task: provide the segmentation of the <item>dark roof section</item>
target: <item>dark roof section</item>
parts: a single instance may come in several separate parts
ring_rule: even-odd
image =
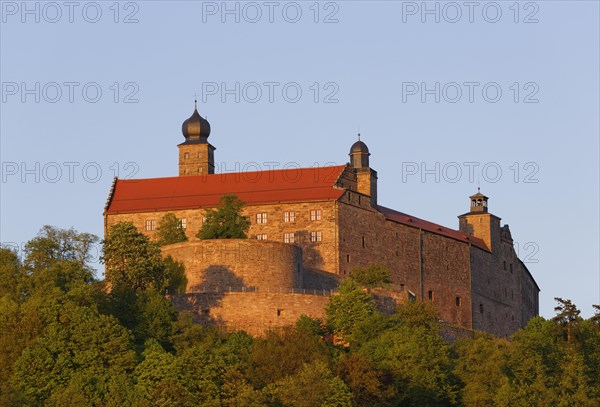
[[[452,229],[406,214],[382,206],[378,206],[377,209],[389,220],[424,230],[433,233],[449,237],[462,242],[469,243],[478,248],[490,252],[490,250],[486,245],[483,240],[468,234]]]

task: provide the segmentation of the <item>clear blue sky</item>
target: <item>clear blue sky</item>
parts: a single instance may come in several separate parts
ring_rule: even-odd
[[[372,166],[379,171],[379,203],[451,227],[458,228],[457,216],[468,210],[468,196],[480,188],[490,199],[490,211],[509,224],[522,256],[541,288],[541,315],[552,317],[555,295],[572,299],[589,317],[592,303],[600,303],[599,258],[599,7],[597,1],[477,2],[470,8],[462,3],[428,2],[425,11],[421,2],[375,1],[236,3],[208,2],[191,1],[77,2],[71,8],[60,3],[28,2],[24,11],[21,2],[2,1],[1,40],[1,241],[22,243],[33,237],[44,223],[102,235],[102,210],[116,169],[122,178],[133,172],[139,178],[177,175],[177,144],[183,140],[179,126],[192,113],[194,93],[198,94],[200,112],[210,120],[217,162],[226,164],[226,169],[255,168],[247,163],[312,166],[344,162],[359,129],[371,152]]]

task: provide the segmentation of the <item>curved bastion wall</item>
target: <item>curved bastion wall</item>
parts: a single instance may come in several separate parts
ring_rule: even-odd
[[[161,247],[164,256],[171,256],[176,260],[184,264],[186,276],[188,280],[187,293],[230,291],[258,291],[299,289],[303,287],[302,250],[294,245],[279,242],[248,239],[219,239],[217,240],[204,240],[178,243]]]

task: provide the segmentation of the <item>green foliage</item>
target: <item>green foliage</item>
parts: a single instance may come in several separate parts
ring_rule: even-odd
[[[375,306],[372,297],[367,293],[352,279],[346,279],[340,284],[338,293],[331,298],[326,307],[326,314],[330,325],[336,332],[347,340],[351,340],[353,334],[359,323],[366,320],[375,313]]]
[[[203,240],[210,239],[243,239],[247,238],[246,233],[250,226],[250,222],[248,218],[241,213],[245,203],[238,199],[236,195],[223,195],[220,200],[220,205],[216,210],[208,209],[206,212],[206,220],[196,237]]]
[[[368,290],[386,282],[385,270],[370,267],[343,281],[337,294],[331,298],[323,321],[302,316],[295,325],[269,332],[263,337],[254,338],[244,332],[226,333],[218,329],[194,324],[191,312],[176,312],[166,294],[185,291],[184,267],[172,259],[160,259],[160,248],[136,231],[132,224],[118,224],[111,230],[105,250],[110,286],[95,281],[89,264],[92,236],[45,226],[29,244],[23,263],[14,252],[0,248],[0,405],[89,406],[390,406],[443,406],[454,405],[501,406],[599,406],[600,394],[600,314],[585,320],[571,301],[558,298],[557,316],[551,320],[535,318],[508,341],[480,333],[451,345],[442,339],[436,311],[431,303],[407,302],[390,315],[378,311]]]
[[[574,304],[569,300],[565,300],[556,296],[555,299],[559,304],[554,308],[557,314],[553,319],[558,325],[564,329],[568,342],[572,343],[577,333],[580,320],[580,312]]]
[[[274,401],[280,405],[298,407],[311,407],[315,406],[330,407],[348,407],[352,406],[352,395],[349,389],[341,379],[335,376],[323,362],[318,361],[308,364],[304,364],[297,374],[286,377],[274,383],[267,388],[267,392]]]
[[[391,283],[391,271],[387,267],[379,265],[372,265],[366,268],[358,268],[353,270],[351,278],[355,280],[359,286],[368,288],[383,287],[386,285]]]
[[[161,290],[166,282],[163,263],[159,246],[155,243],[151,242],[149,238],[137,230],[131,222],[119,222],[111,227],[103,244],[103,255],[101,259],[105,265],[105,278],[114,287],[124,286],[136,290],[150,288]]]
[[[185,268],[183,263],[177,261],[172,258],[172,256],[167,256],[163,261],[164,272],[166,280],[165,285],[165,289],[167,294],[182,294],[186,292],[188,282],[185,273]]]
[[[179,219],[172,213],[167,213],[160,219],[156,232],[157,242],[160,246],[172,244],[187,241],[188,239]]]

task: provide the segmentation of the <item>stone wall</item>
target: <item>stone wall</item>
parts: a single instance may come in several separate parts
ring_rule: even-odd
[[[288,203],[248,206],[243,209],[243,214],[247,216],[251,222],[247,237],[255,239],[260,235],[266,235],[268,241],[283,242],[285,233],[295,233],[295,243],[303,250],[303,265],[304,269],[324,271],[337,274],[338,266],[338,243],[336,201],[322,201],[320,202],[294,203]],[[108,214],[106,222],[107,229],[114,224],[123,221],[132,222],[137,229],[151,238],[155,239],[156,231],[146,230],[146,221],[154,220],[157,226],[164,215],[170,212],[180,219],[185,219],[186,229],[186,235],[190,241],[198,241],[196,235],[202,226],[205,215],[205,208],[139,213]],[[310,220],[310,210],[321,210],[321,220]],[[294,212],[294,222],[284,222],[284,212]],[[256,214],[267,213],[267,223],[257,223]],[[311,232],[321,232],[321,242],[311,242]]]
[[[303,288],[302,252],[297,246],[277,242],[261,241],[249,239],[223,239],[186,242],[163,246],[162,251],[165,256],[169,255],[184,264],[188,281],[187,292],[220,291],[230,290],[237,291],[258,289],[262,291],[282,289],[286,290]]]
[[[236,292],[222,292],[218,293],[190,294],[178,295],[170,297],[176,309],[180,311],[186,310],[192,312],[195,322],[207,325],[220,326],[230,330],[243,330],[253,335],[262,335],[269,329],[295,324],[298,318],[303,314],[314,318],[322,318],[329,296],[317,295],[284,293],[248,292],[244,293]]]

